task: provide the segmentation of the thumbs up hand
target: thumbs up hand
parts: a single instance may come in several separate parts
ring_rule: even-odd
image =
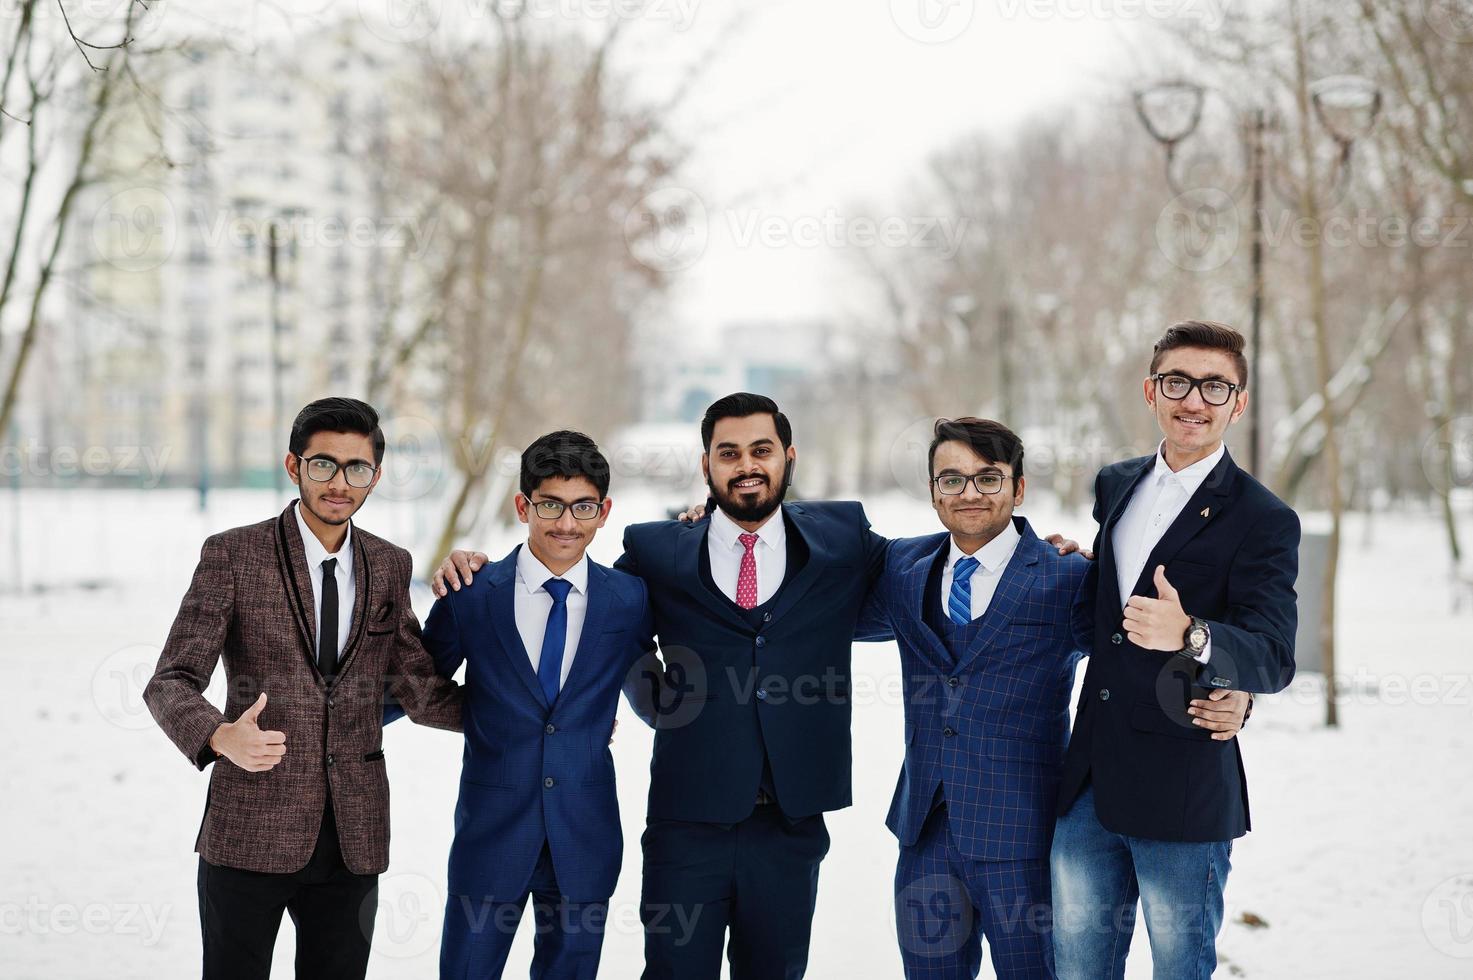
[[[1154,581],[1158,594],[1156,599],[1140,596],[1131,596],[1124,611],[1123,624],[1130,642],[1143,649],[1170,652],[1180,651],[1185,646],[1185,634],[1192,621],[1182,608],[1179,595],[1166,578],[1164,566],[1158,565],[1155,570]]]
[[[267,704],[267,695],[263,692],[257,700],[240,715],[235,722],[220,725],[209,741],[211,749],[245,771],[260,772],[273,768],[284,757],[286,749],[284,732],[261,730],[257,720]]]

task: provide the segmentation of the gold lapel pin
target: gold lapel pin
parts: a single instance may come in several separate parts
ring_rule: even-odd
[[[1206,518],[1210,516],[1210,507],[1204,509],[1200,512],[1200,516]]]

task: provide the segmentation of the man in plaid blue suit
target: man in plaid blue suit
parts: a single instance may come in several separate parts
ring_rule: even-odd
[[[860,630],[865,639],[893,633],[900,649],[906,698],[906,757],[887,820],[902,845],[895,880],[895,906],[902,957],[907,978],[975,978],[981,969],[981,938],[986,935],[996,975],[1007,978],[1052,977],[1049,856],[1060,777],[1069,731],[1069,697],[1079,653],[1071,628],[1071,610],[1090,563],[1080,554],[1059,555],[1013,510],[1024,501],[1023,445],[1017,436],[998,422],[966,418],[938,422],[929,452],[931,500],[947,532],[894,541],[881,577],[870,592]],[[1214,730],[1237,730],[1239,707],[1203,703]]]

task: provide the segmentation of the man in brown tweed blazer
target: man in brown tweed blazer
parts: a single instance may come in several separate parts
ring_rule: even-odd
[[[463,690],[436,674],[409,602],[409,553],[351,524],[379,477],[385,442],[374,409],[357,399],[331,398],[314,402],[297,415],[284,465],[301,495],[277,518],[213,535],[204,543],[201,559],[143,697],[161,728],[199,769],[215,762],[197,844],[205,978],[267,978],[282,911],[290,912],[297,929],[296,975],[305,980],[364,977],[377,903],[377,876],[388,866],[389,794],[381,737],[385,685],[417,723],[459,731]],[[228,683],[224,714],[201,695],[222,658]]]

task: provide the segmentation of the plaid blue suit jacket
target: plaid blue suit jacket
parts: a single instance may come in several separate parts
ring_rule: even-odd
[[[886,823],[906,847],[916,843],[940,784],[947,806],[951,834],[959,851],[970,860],[1002,861],[1046,858],[1050,847],[1056,800],[1069,726],[1068,703],[1079,653],[1071,629],[1071,608],[1089,563],[1079,554],[1062,556],[1036,536],[1026,519],[1013,518],[1022,537],[1000,580],[974,643],[955,660],[923,616],[928,574],[950,537],[945,533],[893,541],[884,571],[868,598],[860,630],[869,639],[893,631],[900,650],[904,684],[906,756]]]

